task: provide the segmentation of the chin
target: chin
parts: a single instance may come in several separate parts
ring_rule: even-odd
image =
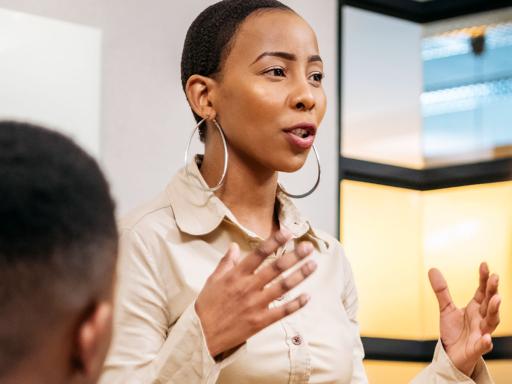
[[[307,153],[304,153],[304,154],[293,156],[279,162],[279,166],[275,168],[280,172],[292,173],[301,169],[304,165],[306,161],[307,157]]]

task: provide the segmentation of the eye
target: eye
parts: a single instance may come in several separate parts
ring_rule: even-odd
[[[285,71],[283,68],[279,67],[273,67],[275,68],[271,68],[265,71],[264,70],[264,74],[267,74],[271,76],[278,77],[285,77],[286,75]]]
[[[324,74],[321,72],[315,72],[310,75],[310,79],[315,83],[320,84],[322,81],[324,77]]]

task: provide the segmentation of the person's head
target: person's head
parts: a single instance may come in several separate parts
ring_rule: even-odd
[[[65,136],[40,127],[23,123],[0,121],[0,382],[94,383],[99,375],[111,338],[112,289],[117,250],[117,230],[114,217],[114,204],[106,181],[96,161]]]
[[[181,64],[182,84],[197,122],[206,117],[208,124],[203,124],[200,133],[208,148],[210,135],[215,135],[216,130],[211,122],[214,118],[220,123],[227,138],[231,151],[256,165],[276,171],[295,171],[304,164],[311,144],[311,138],[301,141],[300,136],[312,136],[325,114],[326,100],[321,82],[323,75],[323,65],[320,58],[315,34],[309,25],[290,8],[275,0],[224,0],[210,6],[197,17],[189,28],[184,45]],[[289,131],[297,125],[307,129]]]

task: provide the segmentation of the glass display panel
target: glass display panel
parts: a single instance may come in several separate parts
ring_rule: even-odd
[[[424,154],[429,164],[442,163],[451,159],[456,160],[495,158],[512,154],[512,22],[495,25],[485,25],[449,31],[425,38],[422,44],[422,50],[424,81],[424,91],[421,97],[423,118]]]
[[[512,276],[512,243],[510,239],[512,228],[512,181],[427,191],[419,191],[346,180],[341,183],[340,238],[353,269],[360,300],[359,320],[362,336],[414,339],[434,339],[438,337],[438,311],[437,302],[429,284],[427,275],[428,269],[435,266],[441,270],[448,281],[453,299],[459,306],[464,306],[473,295],[478,283],[478,267],[481,261],[487,260],[492,271],[498,271],[502,277]],[[510,335],[512,331],[512,280],[503,277],[500,281],[500,289],[502,300],[502,321],[495,335]]]

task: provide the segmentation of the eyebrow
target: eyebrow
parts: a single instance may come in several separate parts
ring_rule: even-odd
[[[270,52],[264,52],[257,57],[252,63],[251,65],[255,63],[264,57],[270,56],[283,58],[283,59],[291,61],[296,61],[298,57],[294,54],[286,52],[280,51],[272,51]],[[312,55],[308,57],[308,62],[322,62],[321,56],[317,55]]]

